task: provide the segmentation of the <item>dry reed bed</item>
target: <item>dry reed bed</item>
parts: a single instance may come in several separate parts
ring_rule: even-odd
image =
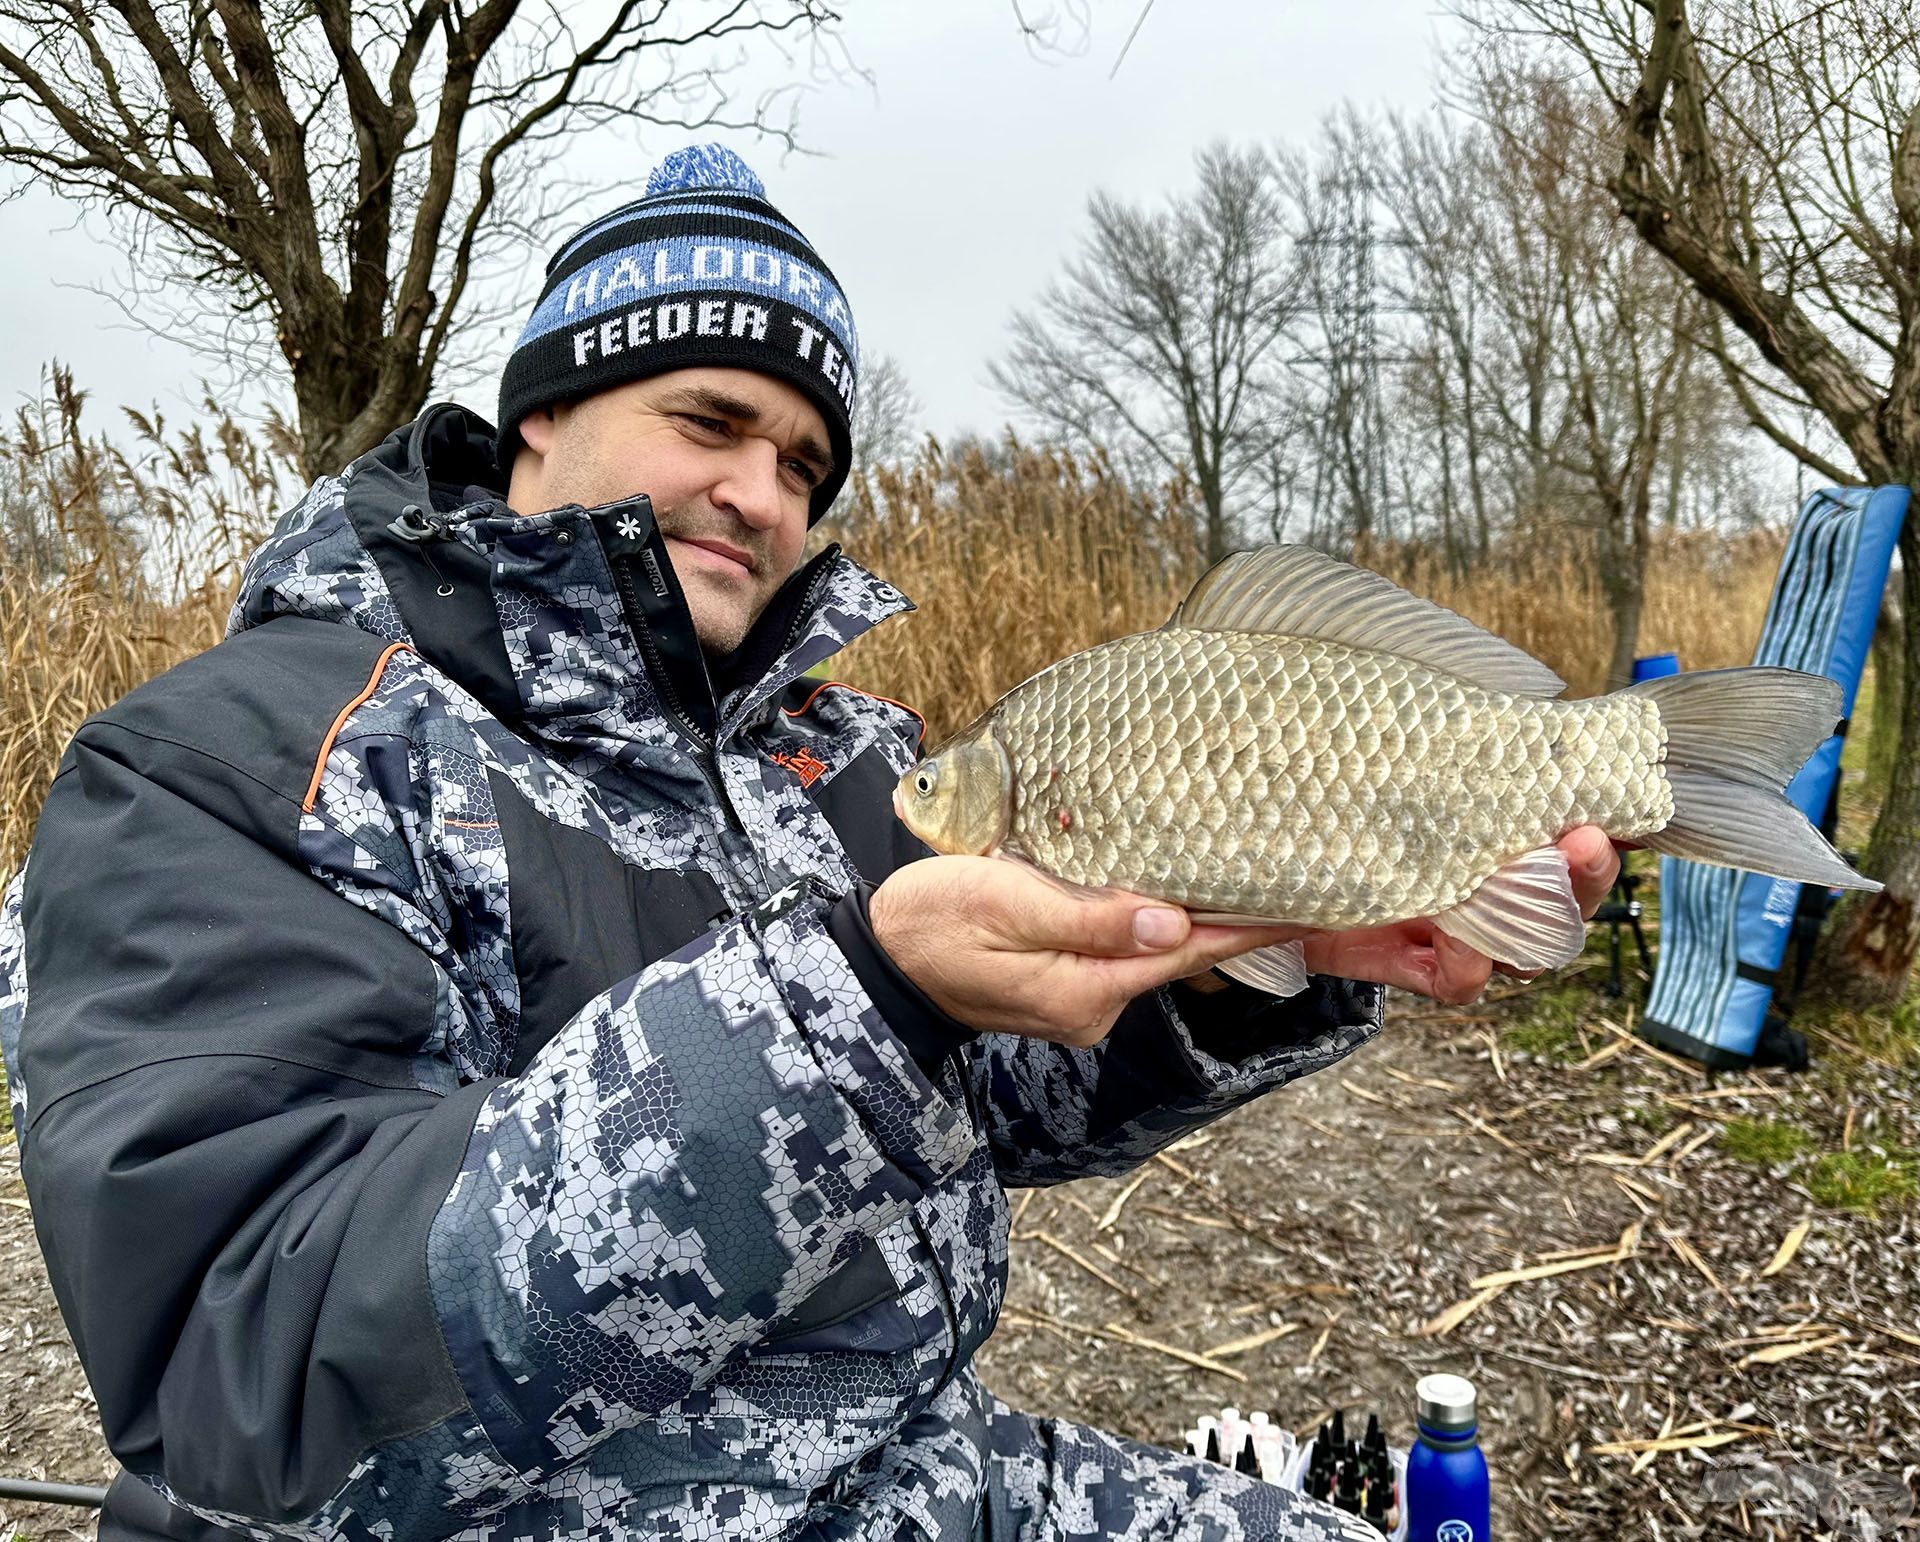
[[[113,590],[90,569],[42,587],[12,574],[0,575],[0,874],[10,874],[24,852],[38,811],[62,752],[81,722],[156,674],[220,639],[229,596],[204,592],[181,604],[161,606],[146,595]]]
[[[59,373],[51,397],[0,435],[0,818],[0,877],[20,861],[61,751],[83,718],[219,638],[239,560],[286,491],[284,442],[256,443],[223,417],[205,438],[135,416],[136,456],[82,431],[82,395]],[[849,681],[920,706],[936,739],[969,721],[1012,685],[1054,660],[1099,641],[1161,624],[1203,569],[1187,490],[1179,485],[1144,494],[1102,460],[1008,442],[949,456],[932,441],[907,464],[858,479],[823,531],[916,600],[921,613],[874,631],[836,665]],[[1464,577],[1436,558],[1403,549],[1374,553],[1371,565],[1528,649],[1564,674],[1576,696],[1600,690],[1612,632],[1596,574],[1577,546],[1564,538],[1515,541]],[[1640,651],[1677,650],[1687,668],[1743,662],[1751,652],[1779,556],[1780,536],[1765,532],[1732,540],[1706,535],[1665,535],[1654,555]]]
[[[286,482],[288,438],[282,425],[253,436],[208,401],[208,426],[172,433],[161,419],[129,412],[133,446],[125,449],[87,431],[82,420],[86,395],[56,366],[43,400],[20,410],[0,439],[0,882],[10,875],[23,855],[61,753],[79,724],[147,679],[220,639],[241,558],[259,538]]]
[[[932,740],[963,726],[1014,684],[1060,657],[1107,639],[1161,625],[1204,567],[1181,489],[1143,498],[1101,462],[1013,446],[991,462],[975,449],[950,460],[932,446],[908,468],[856,484],[829,533],[915,600],[921,612],[860,639],[833,668],[854,684],[910,702],[927,715]],[[1592,561],[1565,535],[1513,541],[1463,576],[1438,557],[1399,548],[1374,552],[1367,564],[1523,647],[1563,674],[1574,697],[1602,691],[1613,627]],[[1685,668],[1721,667],[1750,660],[1782,550],[1782,533],[1763,531],[1732,538],[1703,533],[1661,534],[1651,557],[1639,652],[1677,651]]]

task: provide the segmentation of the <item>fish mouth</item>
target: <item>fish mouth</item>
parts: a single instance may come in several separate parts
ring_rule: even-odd
[[[897,785],[892,793],[892,809],[895,816],[901,823],[906,824],[906,818],[900,790]]]

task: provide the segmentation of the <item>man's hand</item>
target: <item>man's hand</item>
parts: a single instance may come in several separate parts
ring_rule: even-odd
[[[888,877],[872,894],[869,914],[875,939],[897,965],[933,1002],[955,1019],[978,1029],[1035,1036],[1080,1049],[1100,1042],[1128,1001],[1161,984],[1201,972],[1241,952],[1306,935],[1305,928],[1197,925],[1179,908],[1118,889],[1090,889],[1071,885],[1017,861],[965,856],[936,856],[909,863]]]
[[[1377,928],[1311,935],[1306,942],[1307,967],[1311,972],[1384,983],[1454,1005],[1476,1000],[1494,970],[1526,979],[1534,975],[1502,966],[1422,919]],[[1568,862],[1573,891],[1583,916],[1590,917],[1612,888],[1621,863],[1604,831],[1592,825],[1571,829],[1558,843]]]

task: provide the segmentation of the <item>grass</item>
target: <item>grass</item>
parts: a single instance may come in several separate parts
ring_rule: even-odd
[[[1600,694],[1611,649],[1612,624],[1599,583],[1600,568],[1580,548],[1548,537],[1503,549],[1496,559],[1459,574],[1437,557],[1389,550],[1368,561],[1400,584],[1473,620],[1549,664],[1567,680],[1570,698]],[[1785,545],[1782,531],[1762,530],[1731,537],[1710,532],[1667,532],[1658,536],[1648,564],[1648,588],[1636,650],[1641,656],[1674,650],[1685,670],[1697,670],[1749,663]]]
[[[1624,1109],[1621,1116],[1624,1121],[1631,1124],[1648,1135],[1656,1137],[1667,1132],[1678,1122],[1679,1115],[1670,1107],[1661,1103],[1647,1102],[1637,1102]]]
[[[1583,1050],[1578,1030],[1572,1023],[1550,1019],[1530,1019],[1521,1022],[1506,1031],[1505,1038],[1510,1050],[1548,1063],[1566,1064],[1582,1058]]]
[[[1007,690],[1054,661],[1111,638],[1156,627],[1166,620],[1202,570],[1190,497],[1178,483],[1150,494],[1132,486],[1102,459],[1022,446],[1010,439],[998,448],[972,444],[949,456],[931,439],[910,462],[857,478],[815,538],[838,538],[851,555],[904,590],[921,611],[903,622],[877,628],[832,662],[836,677],[913,705],[927,717],[931,745],[968,723]]]
[[[1896,1070],[1920,1068],[1920,985],[1916,985],[1892,1011],[1854,1011],[1832,1006],[1795,1011],[1793,1024],[1808,1036],[1819,1056],[1818,1065],[1837,1087],[1850,1082],[1864,1065]]]
[[[1813,1162],[1804,1175],[1805,1186],[1816,1202],[1828,1208],[1845,1209],[1873,1216],[1884,1206],[1912,1199],[1917,1189],[1915,1152],[1901,1150],[1891,1155],[1868,1151],[1826,1153]]]
[[[1723,1127],[1719,1144],[1723,1153],[1735,1160],[1764,1167],[1776,1167],[1795,1159],[1812,1143],[1812,1138],[1803,1128],[1783,1122],[1736,1117]]]
[[[1502,1031],[1507,1048],[1548,1064],[1570,1064],[1585,1057],[1589,1050],[1580,1029],[1595,1010],[1595,986],[1590,974],[1573,979],[1542,986],[1524,996],[1524,1005],[1514,1021]]]

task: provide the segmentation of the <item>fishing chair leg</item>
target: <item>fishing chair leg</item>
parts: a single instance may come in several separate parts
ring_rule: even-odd
[[[1621,928],[1624,924],[1631,927],[1643,969],[1651,975],[1651,962],[1640,922],[1641,906],[1635,895],[1640,876],[1622,871],[1607,899],[1595,912],[1592,920],[1609,925],[1609,974],[1605,989],[1607,996],[1617,998],[1624,993]]]

